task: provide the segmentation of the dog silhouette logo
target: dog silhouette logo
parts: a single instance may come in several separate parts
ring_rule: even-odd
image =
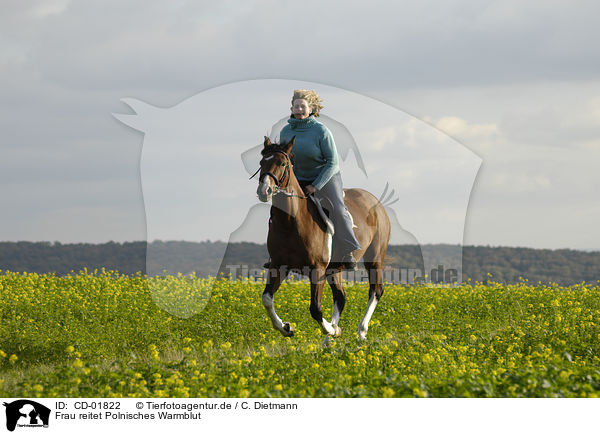
[[[212,286],[191,278],[182,289],[165,275],[180,272],[187,277],[202,267],[211,276],[234,274],[235,265],[225,261],[229,247],[242,242],[265,243],[271,204],[261,203],[256,196],[257,179],[247,179],[259,168],[263,137],[268,134],[272,142],[279,142],[279,134],[289,117],[289,98],[293,89],[315,89],[326,98],[326,112],[318,118],[333,134],[339,154],[339,163],[345,187],[359,187],[376,195],[385,207],[392,224],[390,244],[422,245],[428,249],[423,258],[425,273],[431,275],[430,270],[456,270],[455,283],[462,282],[462,245],[470,196],[482,159],[467,148],[430,124],[394,107],[370,97],[324,84],[282,79],[261,79],[235,82],[204,90],[170,107],[160,107],[132,98],[121,99],[131,113],[112,113],[118,121],[144,134],[140,156],[140,174],[146,225],[146,270],[149,292],[159,307],[178,317],[187,318],[200,313],[211,299]],[[209,253],[200,252],[197,267],[190,260],[195,251],[189,243],[156,242],[160,240],[227,240]],[[438,248],[427,245],[445,242]],[[182,264],[177,270],[172,264]]]
[[[24,400],[17,400],[10,403],[2,403],[6,408],[6,426],[9,431],[14,431],[16,427],[48,427],[50,414],[51,410],[43,405],[31,400]]]

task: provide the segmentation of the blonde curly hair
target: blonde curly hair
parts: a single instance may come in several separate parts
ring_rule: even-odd
[[[316,117],[319,117],[319,111],[324,107],[320,104],[322,101],[321,97],[315,92],[312,90],[298,89],[295,90],[291,101],[292,105],[296,99],[302,99],[306,100],[310,108],[312,113],[310,113]]]

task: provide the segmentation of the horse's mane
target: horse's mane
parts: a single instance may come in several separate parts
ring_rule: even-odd
[[[280,152],[284,151],[285,144],[271,143],[271,145],[262,149],[261,154],[263,156],[265,156],[275,152]]]

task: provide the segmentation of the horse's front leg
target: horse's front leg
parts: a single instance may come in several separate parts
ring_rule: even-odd
[[[325,269],[321,268],[317,268],[311,271],[311,296],[310,311],[311,315],[319,324],[324,334],[329,335],[336,335],[336,330],[332,324],[324,319],[322,313],[322,303],[321,305],[323,291],[325,280]]]
[[[279,317],[275,311],[274,306],[274,295],[287,275],[288,273],[287,267],[283,267],[279,268],[270,268],[268,271],[266,287],[262,295],[262,302],[271,320],[273,327],[281,332],[285,337],[289,337],[293,336],[294,332],[289,323],[284,323]]]

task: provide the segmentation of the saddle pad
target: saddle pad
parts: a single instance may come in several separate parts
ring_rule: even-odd
[[[334,226],[332,222],[326,214],[321,204],[320,200],[316,199],[312,194],[308,196],[313,202],[316,206],[320,216],[327,227],[327,232],[332,236],[334,235],[335,229],[334,231]]]

